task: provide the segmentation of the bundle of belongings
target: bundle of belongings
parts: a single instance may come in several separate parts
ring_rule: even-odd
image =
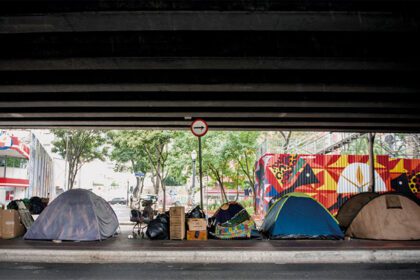
[[[157,217],[149,222],[146,232],[147,237],[152,240],[165,240],[169,239],[169,212],[165,212],[165,213],[157,215]]]
[[[205,213],[201,210],[200,206],[197,206],[194,208],[186,214],[186,218],[188,219],[193,218],[205,218]]]
[[[210,218],[210,234],[216,238],[221,239],[239,239],[250,238],[253,230],[256,228],[254,222],[249,214],[243,206],[236,202],[229,202],[222,205],[216,212],[212,218]]]
[[[30,212],[31,214],[38,215],[45,209],[49,202],[49,198],[42,198],[35,196],[29,199],[15,200],[11,201],[7,206],[7,209],[19,210],[18,203],[19,201],[23,202],[26,207]]]
[[[186,217],[186,236],[187,240],[195,240],[195,241],[199,240],[203,241],[208,239],[207,225],[207,221],[205,213],[201,210],[200,206],[197,206],[194,208],[185,215]]]

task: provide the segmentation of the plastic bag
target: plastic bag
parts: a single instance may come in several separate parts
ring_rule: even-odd
[[[157,218],[149,222],[146,232],[147,237],[152,240],[165,240],[169,239],[169,215],[165,214],[161,214],[156,217]]]
[[[39,214],[44,210],[45,206],[45,205],[40,197],[34,196],[29,199],[30,204],[30,208],[29,209],[31,214]]]
[[[196,206],[196,207],[186,214],[186,218],[205,218],[205,214],[204,213],[201,209],[200,206]]]

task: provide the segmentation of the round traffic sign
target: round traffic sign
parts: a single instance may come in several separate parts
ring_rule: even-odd
[[[207,133],[208,129],[208,126],[206,122],[202,119],[196,119],[191,125],[191,130],[194,135],[198,137],[202,137],[203,136]]]

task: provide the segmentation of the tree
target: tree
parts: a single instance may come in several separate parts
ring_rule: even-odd
[[[216,132],[210,132],[205,135],[202,139],[203,170],[212,179],[217,183],[220,188],[221,192],[222,201],[229,201],[225,191],[226,187],[226,179],[231,178],[235,175],[232,171],[233,171],[229,164],[232,160],[232,154],[228,152],[227,144],[229,139],[229,133],[221,131]]]
[[[113,147],[111,154],[111,158],[117,161],[117,167],[127,168],[133,172],[142,172],[145,174],[150,172],[155,194],[159,194],[160,187],[162,188],[163,194],[163,208],[165,211],[166,205],[166,187],[165,183],[168,176],[167,162],[168,156],[168,144],[171,142],[172,132],[166,131],[136,130],[134,131],[113,131],[108,133],[108,136]],[[137,177],[137,187],[139,183],[139,179]],[[140,195],[142,191],[140,188]]]
[[[67,179],[68,185],[68,189],[72,189],[74,185],[75,179],[78,172],[83,165],[96,159],[104,160],[108,150],[103,146],[105,143],[105,139],[101,131],[93,130],[60,129],[52,130],[55,136],[55,140],[52,142],[53,146],[52,151],[58,153],[62,158],[66,159],[68,166],[68,175]]]
[[[128,171],[131,173],[141,173],[145,174],[149,172],[151,167],[147,158],[146,152],[144,148],[138,144],[139,139],[137,135],[136,131],[123,130],[121,131],[110,131],[107,133],[108,139],[109,144],[111,144],[112,148],[110,155],[111,160],[116,161],[116,171]],[[144,186],[144,181],[140,177],[136,176],[136,185],[132,194],[136,197],[138,197],[142,194]]]
[[[256,148],[259,132],[244,131],[240,132],[210,131],[202,139],[203,175],[209,176],[212,181],[216,183],[220,187],[222,201],[229,201],[226,193],[226,189],[234,187],[238,188],[238,186],[248,184],[253,188],[255,184],[254,173],[254,167],[256,155]],[[191,152],[198,149],[198,144],[197,137],[193,136],[190,132],[178,132],[173,137],[174,141],[170,151],[169,162],[172,177],[175,170],[178,180],[183,181],[192,174],[191,167]]]
[[[170,175],[169,175],[177,185],[181,185],[186,183],[188,178],[191,178],[193,173],[192,167],[193,167],[192,161],[191,154],[193,150],[198,150],[197,139],[191,132],[187,131],[178,131],[173,133],[171,143],[171,147],[167,162],[167,169]],[[191,202],[194,194],[194,190],[191,184],[188,189],[188,202]]]
[[[250,131],[243,131],[239,132],[234,132],[230,133],[229,138],[228,144],[226,147],[226,152],[230,153],[230,157],[235,161],[237,170],[239,171],[238,175],[238,179],[242,177],[247,182],[249,186],[252,190],[254,211],[256,211],[256,200],[255,177],[255,166],[257,146],[257,140],[260,134],[258,132]],[[290,138],[291,133],[290,131],[289,138]],[[239,176],[240,173],[243,176]],[[239,185],[239,179],[237,183]]]
[[[167,177],[169,173],[167,169],[166,170],[166,165],[169,153],[168,152],[168,145],[171,140],[171,132],[167,131],[144,131],[144,134],[142,140],[149,162],[152,168],[156,175],[156,187],[155,191],[159,191],[159,184],[162,189],[163,195],[163,203],[162,207],[164,212],[166,209],[166,187],[165,182]]]
[[[280,131],[280,133],[282,136],[284,141],[283,146],[283,153],[284,153],[288,152],[289,148],[289,143],[292,135],[292,131],[288,131],[284,132],[285,131]]]

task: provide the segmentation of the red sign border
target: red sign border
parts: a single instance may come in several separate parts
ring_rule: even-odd
[[[195,135],[197,137],[201,137],[205,135],[208,131],[208,125],[206,121],[200,118],[196,119],[191,123],[190,129],[193,135]],[[196,134],[193,130],[193,125],[198,121],[202,121],[205,125],[205,130],[203,134],[201,135]]]

